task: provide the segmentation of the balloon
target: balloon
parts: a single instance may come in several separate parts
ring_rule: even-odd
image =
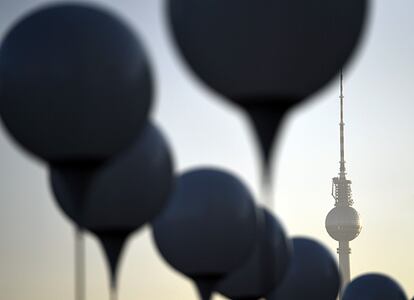
[[[160,252],[166,261],[176,269],[195,280],[198,286],[202,299],[210,299],[214,286],[224,275],[242,265],[253,252],[257,238],[258,226],[258,220],[257,213],[253,198],[242,182],[233,175],[220,170],[212,169],[196,169],[182,174],[177,180],[175,190],[166,208],[153,222],[153,237]]]
[[[104,10],[82,5],[74,4],[49,6],[31,13],[17,23],[7,34],[0,48],[0,114],[6,127],[13,137],[25,148],[36,155],[52,163],[74,162],[106,159],[129,146],[146,121],[153,95],[152,77],[147,58],[141,43],[130,29],[123,21]]]
[[[307,299],[330,300],[336,300],[340,286],[340,277],[336,261],[326,248],[317,242],[310,239],[302,238],[295,238],[293,241],[293,255],[291,265],[284,280],[267,298],[269,300],[299,300]]]
[[[77,170],[77,166],[67,165],[53,166],[51,172],[51,182],[59,203],[64,211],[76,222],[82,227],[96,234],[101,241],[107,254],[114,285],[116,280],[116,269],[122,247],[128,235],[145,223],[152,220],[161,210],[168,199],[173,183],[173,172],[172,161],[167,143],[157,128],[149,123],[140,134],[132,146],[116,156],[104,162],[93,171],[87,168]],[[80,211],[74,210],[76,206]]]
[[[367,0],[334,1],[330,0],[311,1],[305,0],[292,0],[288,1],[276,0],[259,1],[243,0],[206,0],[202,1],[186,0],[168,0],[168,9],[173,35],[184,58],[195,73],[209,86],[246,110],[252,118],[261,142],[264,159],[268,158],[275,132],[281,118],[290,107],[319,89],[335,76],[352,54],[360,38],[367,9]]]
[[[343,300],[375,300],[379,299],[396,300],[406,300],[408,299],[405,293],[399,284],[389,277],[385,275],[379,274],[367,274],[359,277],[352,281],[347,287],[344,292],[343,296]]]
[[[266,209],[262,209],[260,212],[263,216],[264,221],[261,225],[260,238],[258,241],[254,252],[245,264],[236,270],[226,276],[218,285],[217,291],[230,299],[238,300],[259,299],[264,297],[275,288],[282,280],[288,268],[291,255],[291,244],[278,220]]]

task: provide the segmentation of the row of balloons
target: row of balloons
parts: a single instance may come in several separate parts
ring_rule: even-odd
[[[288,239],[278,220],[266,209],[258,207],[245,185],[234,175],[219,169],[195,169],[175,177],[171,151],[159,128],[148,119],[153,99],[153,80],[149,62],[141,42],[125,23],[104,9],[78,4],[45,6],[20,19],[7,34],[0,47],[0,115],[11,136],[28,151],[48,163],[50,171],[50,182],[57,201],[64,212],[76,225],[79,239],[82,230],[88,230],[98,237],[107,256],[114,300],[116,296],[117,266],[124,243],[130,234],[150,221],[158,250],[168,263],[194,280],[203,299],[210,299],[214,289],[232,299],[336,299],[341,284],[335,259],[324,247],[315,241],[303,238]],[[317,1],[293,0],[289,1],[209,0],[204,1],[169,0],[167,7],[173,34],[183,56],[195,73],[209,86],[244,109],[250,117],[258,137],[263,159],[263,187],[269,187],[271,180],[269,164],[273,140],[282,117],[292,107],[325,85],[349,59],[360,38],[369,2],[361,0],[339,1],[325,0]],[[390,299],[407,299],[398,284],[383,275],[369,275],[353,281],[344,293],[344,299],[375,299],[378,292]],[[78,300],[83,297],[78,281]]]

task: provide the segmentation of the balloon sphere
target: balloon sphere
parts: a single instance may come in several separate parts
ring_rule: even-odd
[[[153,86],[148,60],[141,43],[135,33],[119,18],[104,10],[94,7],[75,4],[71,5],[53,5],[34,11],[16,23],[6,35],[0,47],[0,114],[5,126],[18,143],[37,156],[52,163],[73,162],[80,162],[105,159],[126,148],[131,144],[137,133],[145,124],[152,100]]]
[[[218,284],[217,291],[228,298],[238,300],[259,299],[264,297],[281,283],[285,275],[289,265],[291,256],[291,242],[286,236],[285,232],[278,220],[266,209],[262,209],[260,212],[263,219],[261,223],[260,238],[253,253],[245,264],[229,274]]]
[[[343,300],[375,300],[379,299],[396,300],[408,300],[407,296],[401,286],[395,281],[391,278],[385,275],[379,274],[367,274],[359,277],[352,281],[346,288],[343,295]]]
[[[258,222],[257,211],[252,196],[242,182],[234,176],[221,170],[211,169],[196,169],[182,174],[177,180],[174,192],[166,208],[153,223],[153,235],[157,246],[164,259],[177,270],[194,279],[198,285],[203,299],[209,299],[216,282],[226,274],[242,265],[253,252],[256,243],[258,230]]]
[[[51,182],[59,203],[63,210],[80,226],[96,234],[101,241],[107,253],[112,272],[115,273],[117,261],[125,239],[129,234],[154,218],[162,209],[167,202],[174,183],[172,160],[167,142],[158,129],[149,123],[140,133],[133,144],[127,149],[100,165],[94,170],[84,169],[85,173],[78,169],[74,170],[71,165],[53,166],[51,172]]]
[[[259,1],[241,0],[206,0],[202,1],[184,0],[169,0],[168,10],[174,36],[183,56],[196,73],[213,88],[230,99],[243,105],[273,103],[289,106],[292,102],[300,100],[320,88],[335,75],[351,55],[360,38],[367,8],[367,0],[336,1],[326,0],[315,1],[299,0],[284,1],[280,0]]]
[[[336,300],[340,286],[340,276],[335,258],[331,254],[326,248],[319,243],[310,239],[302,238],[295,238],[293,241],[293,255],[290,267],[283,281],[266,299],[271,300],[300,300],[307,299],[330,300]]]

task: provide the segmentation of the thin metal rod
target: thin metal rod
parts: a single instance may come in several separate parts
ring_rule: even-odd
[[[75,231],[75,247],[74,251],[75,256],[74,260],[75,264],[75,279],[74,277],[75,283],[75,300],[85,300],[85,247],[83,231],[80,227],[76,226]]]
[[[111,286],[110,291],[110,300],[117,300],[118,298],[117,288],[113,286]]]

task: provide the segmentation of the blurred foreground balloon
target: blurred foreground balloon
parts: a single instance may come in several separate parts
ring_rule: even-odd
[[[287,110],[322,87],[333,78],[349,59],[360,39],[367,9],[367,0],[321,0],[317,1],[301,0],[273,0],[263,1],[241,0],[206,0],[202,1],[186,0],[168,0],[168,11],[174,36],[181,53],[190,66],[205,83],[228,99],[240,105],[248,114],[254,126],[261,147],[263,162],[263,180],[264,190],[270,187],[270,168],[269,163],[273,142],[280,122]]]
[[[24,148],[47,161],[55,163],[64,163],[105,159],[128,146],[145,123],[151,105],[153,90],[148,60],[139,39],[124,22],[110,13],[98,8],[75,4],[48,6],[33,12],[21,20],[8,32],[0,48],[0,114],[6,127],[11,134]]]
[[[242,265],[253,252],[257,239],[258,225],[257,212],[252,196],[239,179],[225,172],[213,169],[197,169],[183,174],[177,180],[175,191],[166,208],[153,223],[153,235],[158,249],[167,262],[179,271],[192,278],[197,284],[201,299],[206,300],[210,298],[216,284],[224,275]]]
[[[301,300],[305,299],[332,300],[336,300],[340,286],[340,277],[336,261],[326,248],[317,242],[309,239],[301,238],[295,238],[293,241],[293,255],[290,267],[283,281],[267,298],[269,300]]]
[[[359,277],[353,280],[347,287],[344,292],[342,300],[376,300],[380,299],[393,300],[406,300],[408,299],[405,293],[399,284],[389,277],[385,275],[379,274],[368,274]]]
[[[250,257],[242,266],[229,274],[218,284],[217,291],[230,299],[237,300],[259,299],[264,297],[278,286],[283,279],[289,266],[291,255],[291,242],[286,236],[284,230],[278,221],[270,212],[265,209],[261,209],[262,218],[260,236],[253,254]]]
[[[116,285],[116,274],[120,253],[128,235],[156,216],[164,206],[169,196],[173,183],[173,170],[171,157],[167,143],[157,128],[152,125],[148,124],[131,146],[120,154],[95,167],[80,169],[72,165],[56,165],[51,168],[51,181],[57,200],[63,211],[81,227],[87,229],[97,235],[103,246],[108,259],[111,275],[111,282],[114,289]]]
[[[81,177],[88,173],[91,167],[127,148],[145,124],[152,100],[153,89],[152,78],[147,58],[139,39],[123,21],[109,12],[97,7],[75,4],[53,4],[33,11],[20,20],[9,30],[0,46],[0,115],[5,126],[13,138],[28,151],[37,156],[54,164],[65,165],[76,163]],[[76,274],[75,299],[84,300],[84,292],[83,240],[81,232],[77,227],[75,242],[75,270]],[[71,193],[78,193],[82,186],[59,198],[71,217],[76,219],[78,197],[70,203],[63,199],[72,197]],[[70,180],[84,181],[76,176]]]

